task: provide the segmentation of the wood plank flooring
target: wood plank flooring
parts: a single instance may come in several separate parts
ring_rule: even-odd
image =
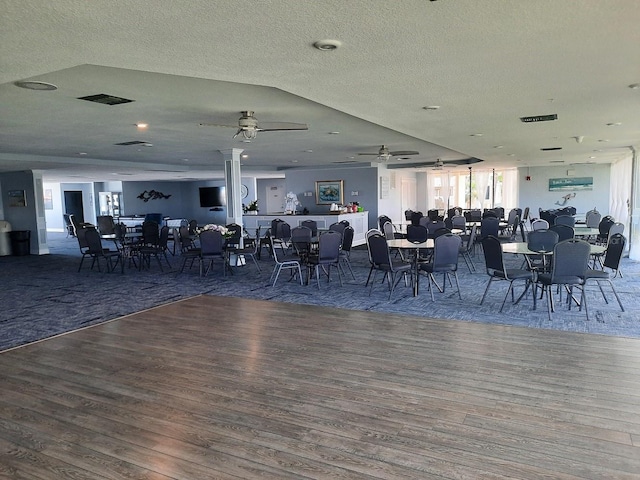
[[[25,479],[275,479],[640,479],[640,340],[382,314],[223,297],[199,296],[0,354],[0,478]]]

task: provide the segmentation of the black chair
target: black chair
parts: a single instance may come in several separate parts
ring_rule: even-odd
[[[121,252],[103,247],[101,242],[100,233],[95,229],[91,228],[85,230],[84,236],[87,244],[87,248],[86,252],[92,259],[91,270],[96,264],[99,272],[101,271],[100,262],[104,259],[107,272],[113,272],[119,262],[121,266],[121,272],[124,272]]]
[[[614,286],[609,272],[604,270],[605,267],[615,271],[614,279],[620,273],[621,277],[623,275],[619,270],[619,266],[626,243],[625,237],[621,234],[615,234],[609,237],[609,242],[606,251],[602,270],[588,269],[585,278],[585,285],[591,280],[595,281],[603,297],[604,301],[608,304],[607,298],[602,287],[601,282],[605,281],[609,284],[616,299],[622,311],[624,312],[624,307]]]
[[[312,231],[311,232],[312,237],[317,237],[318,233],[317,221],[313,220],[305,220],[300,223],[300,226],[303,226],[308,228]]]
[[[442,293],[444,293],[447,278],[451,283],[451,277],[452,273],[455,279],[459,298],[461,299],[460,289],[457,274],[459,254],[462,242],[460,237],[451,233],[446,233],[435,238],[432,261],[418,264],[418,273],[425,272],[427,276],[432,301],[434,300],[433,289],[434,285]],[[442,288],[439,287],[434,276],[437,273],[443,273],[443,281]]]
[[[550,230],[535,230],[530,232],[527,237],[527,245],[528,249],[539,254],[535,255],[526,255],[525,259],[530,270],[539,272],[548,270],[547,256],[548,253],[553,251],[553,249],[559,240],[559,236],[557,232]]]
[[[272,219],[270,232],[271,236],[271,242],[280,247],[284,254],[288,249],[290,245],[291,231],[291,227],[288,223],[281,219],[277,218],[273,220]]]
[[[420,224],[420,219],[424,216],[422,212],[418,211],[413,211],[411,214],[411,219],[410,217],[411,224],[416,225]]]
[[[349,226],[345,229],[343,235],[342,242],[340,250],[340,265],[346,265],[349,270],[351,274],[353,279],[355,280],[355,276],[350,260],[350,254],[354,237],[354,231],[353,227]]]
[[[503,256],[502,245],[496,236],[488,236],[482,240],[482,244],[486,267],[486,271],[490,278],[480,303],[482,305],[488,293],[490,286],[494,280],[503,280],[509,282],[509,286],[503,300],[500,310],[502,313],[507,297],[511,291],[513,303],[518,303],[528,290],[534,281],[534,274],[532,271],[523,269],[512,269],[506,268]],[[516,302],[514,292],[513,283],[519,280],[524,281],[525,285],[524,290]],[[536,293],[534,288],[533,297],[533,308],[536,309]]]
[[[308,255],[307,264],[309,270],[309,274],[308,278],[310,279],[312,270],[315,274],[316,280],[318,288],[320,288],[319,272],[321,268],[327,276],[327,281],[330,281],[331,268],[335,267],[338,273],[340,284],[342,287],[342,278],[339,271],[340,249],[343,235],[339,232],[331,230],[319,236],[318,253]]]
[[[464,216],[460,215],[456,215],[452,217],[451,218],[451,229],[457,229],[461,230],[465,233],[467,231],[466,226],[466,220]]]
[[[426,224],[427,231],[429,239],[430,238],[435,238],[435,234],[438,230],[447,228],[444,221],[440,220],[436,220],[438,221],[432,221]]]
[[[346,224],[339,222],[335,222],[329,226],[329,231],[334,231],[340,233],[341,235],[345,232],[344,231],[347,226]]]
[[[464,240],[460,248],[459,253],[463,258],[468,268],[470,273],[477,271],[471,256],[475,247],[476,238],[477,232],[477,226],[474,224],[471,229],[471,233],[465,238],[461,236],[461,240]]]
[[[97,217],[97,229],[101,235],[110,235],[115,233],[115,223],[112,215],[101,215]]]
[[[285,255],[284,252],[278,253],[270,231],[268,231],[266,237],[271,253],[275,261],[275,265],[269,281],[271,286],[275,286],[280,274],[284,270],[291,270],[291,275],[290,280],[297,275],[301,286],[303,284],[301,268],[301,265],[298,257],[294,255]]]
[[[596,242],[603,245],[606,245],[608,240],[609,231],[615,222],[615,220],[610,216],[603,217],[598,225],[599,233],[596,238]]]
[[[537,277],[537,283],[543,288],[542,295],[547,294],[547,307],[549,320],[551,320],[551,312],[554,311],[552,288],[555,285],[566,288],[568,292],[567,301],[569,311],[573,302],[573,290],[575,286],[581,289],[581,300],[579,303],[580,310],[584,304],[587,319],[589,318],[584,287],[585,284],[591,247],[587,242],[575,239],[569,239],[556,244],[553,250],[553,254],[551,271],[547,273],[540,273]],[[562,287],[558,291],[562,293]]]
[[[307,257],[311,251],[312,231],[309,227],[303,226],[293,227],[291,231],[291,244],[295,253],[297,254],[303,263],[305,262]]]
[[[575,231],[573,227],[565,224],[560,224],[557,223],[548,229],[557,233],[558,235],[558,241],[562,241],[574,238],[575,234]]]
[[[409,263],[403,262],[393,262],[385,236],[375,232],[367,236],[367,245],[371,266],[366,285],[371,281],[369,295],[370,297],[377,272],[380,271],[384,273],[383,282],[386,278],[389,289],[389,301],[400,279],[405,278],[405,285],[407,285],[406,277],[410,274],[413,266]]]
[[[602,220],[602,216],[596,209],[590,211],[586,213],[585,219],[586,227],[591,228],[598,228],[601,220]]]
[[[554,225],[564,225],[572,227],[574,227],[576,222],[575,217],[574,217],[570,215],[560,215],[556,217],[555,216],[555,221]]]
[[[140,269],[144,267],[150,267],[151,257],[155,258],[159,266],[161,271],[163,271],[161,256],[164,258],[170,270],[172,267],[167,254],[169,252],[168,247],[169,227],[163,226],[158,234],[152,233],[152,227],[157,230],[157,224],[154,222],[145,222],[145,224],[149,224],[147,235],[145,237],[145,227],[143,223],[143,244],[136,249],[139,256],[140,264]]]
[[[427,241],[428,237],[428,233],[426,228],[422,225],[412,225],[407,225],[406,234],[406,239],[413,243],[423,243]]]
[[[227,253],[224,248],[224,238],[221,232],[217,230],[205,230],[199,234],[200,242],[200,254],[199,258],[200,262],[200,276],[207,276],[216,261],[220,261],[222,263],[223,271],[223,276],[226,276],[227,270],[231,271],[227,256]],[[206,261],[208,263],[206,270],[202,270]]]
[[[256,237],[254,238],[247,237],[243,239],[242,247],[238,246],[227,248],[227,252],[236,255],[239,262],[241,258],[251,258],[258,271],[261,272],[261,268],[257,260],[260,247],[260,227],[256,231]]]

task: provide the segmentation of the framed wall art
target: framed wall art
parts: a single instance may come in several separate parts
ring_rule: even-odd
[[[330,180],[328,181],[316,181],[316,204],[321,205],[336,203],[337,204],[342,204],[344,191],[343,180]]]
[[[26,207],[26,198],[24,190],[8,190],[9,204],[10,207]]]

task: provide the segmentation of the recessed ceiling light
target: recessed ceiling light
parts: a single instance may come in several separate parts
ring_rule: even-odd
[[[151,143],[144,143],[143,146],[146,147],[153,147],[153,144]]]
[[[328,133],[331,135],[337,135],[341,133],[338,131],[332,131]]]
[[[503,145],[495,145],[494,148],[496,149],[500,149],[504,148]]]
[[[606,143],[611,141],[608,139],[601,139],[597,141],[601,142]]]
[[[43,91],[50,91],[57,90],[58,87],[52,84],[46,82],[36,81],[16,81],[14,84],[19,87],[27,89]]]
[[[437,110],[441,107],[436,105],[430,105],[432,106],[426,106],[422,107],[424,110],[428,110],[433,111]]]
[[[481,137],[484,135],[481,133],[473,133],[475,134],[471,134],[470,136],[475,137]]]
[[[339,48],[343,44],[337,40],[326,39],[328,40],[323,40],[317,41],[312,45],[317,49],[323,51],[333,51]]]
[[[620,122],[610,122],[612,123],[608,123],[605,125],[610,126],[620,126],[623,124]]]
[[[148,124],[146,123],[137,123],[135,124],[138,129],[144,129],[148,128]]]
[[[631,89],[637,90],[635,89],[640,89],[640,83],[633,83],[635,84],[630,84],[628,87]]]
[[[306,153],[313,153],[313,150],[309,149],[303,151]]]
[[[293,159],[292,161],[291,159],[291,163],[298,163],[298,160],[297,159]]]
[[[183,158],[182,161],[184,162],[188,162],[191,161],[187,158]]]
[[[249,157],[249,155],[247,154],[243,154],[242,153],[241,158],[245,158],[245,159]]]
[[[87,153],[85,152],[78,152],[78,155],[85,156],[83,155],[87,155]]]

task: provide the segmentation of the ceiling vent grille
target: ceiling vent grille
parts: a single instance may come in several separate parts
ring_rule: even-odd
[[[98,94],[82,97],[78,97],[78,99],[106,105],[116,105],[133,102],[135,100],[132,100],[120,97],[104,94]]]

